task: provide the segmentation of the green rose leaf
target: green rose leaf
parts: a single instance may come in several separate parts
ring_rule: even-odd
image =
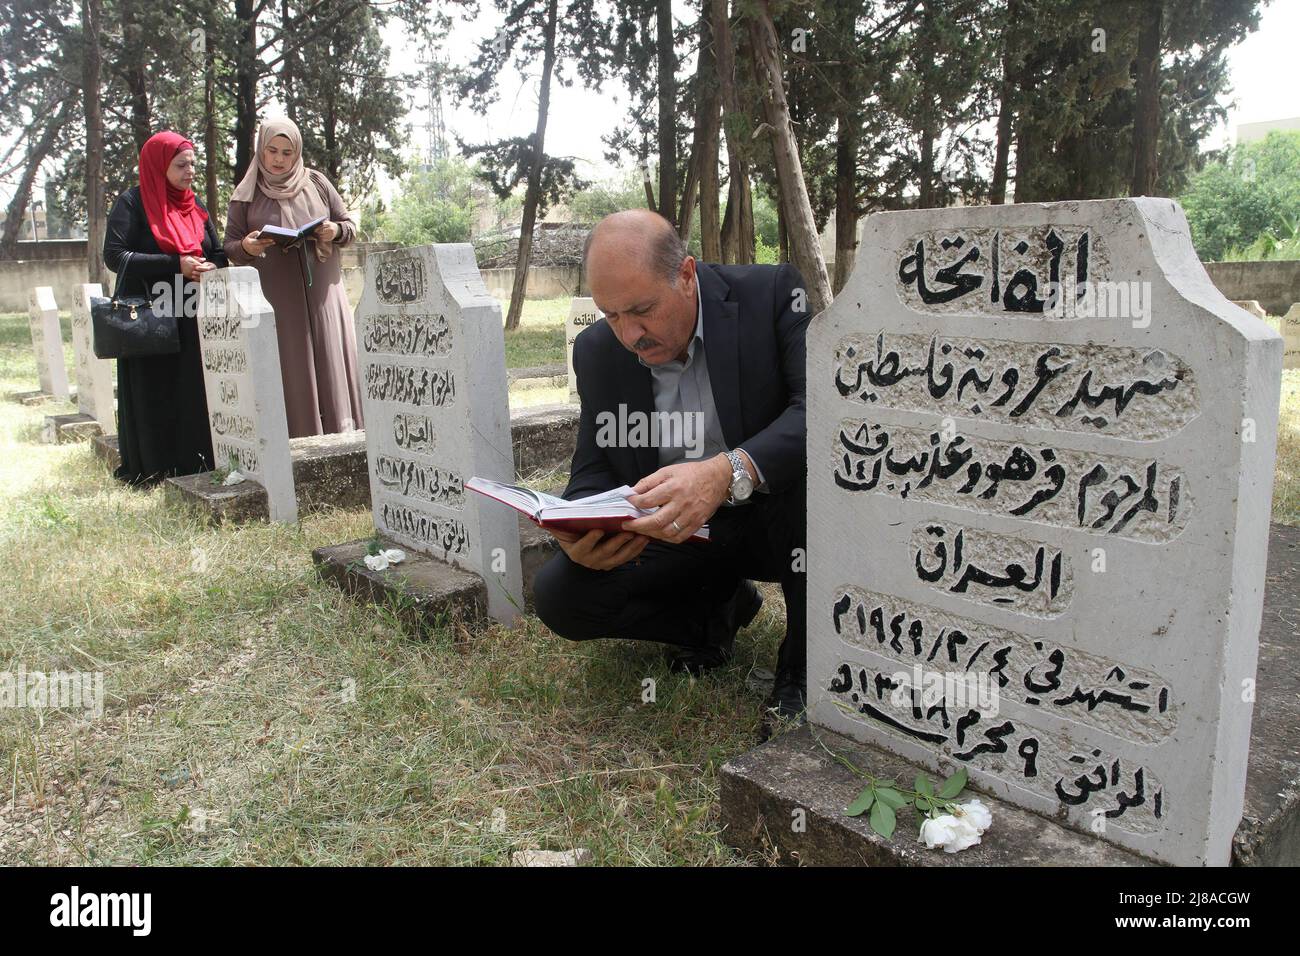
[[[924,814],[929,812],[933,807],[933,803],[927,798],[918,796],[915,800],[915,805],[918,812]]]
[[[870,787],[866,787],[858,796],[844,811],[845,815],[853,817],[859,816],[871,808],[876,799],[876,795]]]
[[[914,784],[915,791],[928,797],[934,795],[934,791],[932,783],[925,774],[917,774]]]
[[[943,781],[936,794],[940,799],[947,800],[953,799],[959,795],[965,787],[967,782],[967,769],[963,767]]]
[[[875,832],[887,839],[891,837],[896,825],[896,817],[893,809],[885,802],[877,800],[872,807],[869,820],[870,824]]]
[[[887,804],[891,809],[896,810],[906,805],[908,802],[907,798],[897,791],[891,788],[882,788],[878,787],[876,793],[878,801]]]

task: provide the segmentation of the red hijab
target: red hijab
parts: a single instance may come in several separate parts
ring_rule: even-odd
[[[149,138],[141,150],[139,158],[139,174],[140,192],[148,223],[158,245],[164,252],[184,255],[201,256],[207,213],[197,206],[195,194],[191,189],[178,190],[167,180],[166,171],[175,156],[184,149],[194,149],[194,144],[173,131],[162,131]]]

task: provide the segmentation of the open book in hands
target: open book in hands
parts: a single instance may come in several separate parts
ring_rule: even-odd
[[[321,216],[300,227],[288,228],[271,225],[263,226],[259,233],[259,238],[272,238],[278,247],[291,248],[305,239],[310,238],[315,229],[326,220],[327,216]]]
[[[476,477],[472,477],[465,485],[467,489],[501,502],[524,514],[544,529],[583,533],[596,529],[611,533],[622,532],[622,523],[652,514],[654,509],[639,509],[626,500],[636,492],[627,485],[572,501],[541,492]],[[707,523],[693,534],[691,540],[709,540]]]

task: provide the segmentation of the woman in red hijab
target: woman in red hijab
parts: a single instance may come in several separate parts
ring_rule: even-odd
[[[155,133],[143,146],[139,160],[139,183],[118,197],[108,219],[103,254],[107,267],[121,277],[120,294],[147,296],[178,312],[180,351],[175,354],[118,360],[118,445],[122,461],[115,476],[132,484],[150,484],[168,476],[212,470],[214,466],[195,312],[198,291],[192,287],[202,273],[228,263],[206,209],[191,189],[197,169],[194,144],[173,131]]]

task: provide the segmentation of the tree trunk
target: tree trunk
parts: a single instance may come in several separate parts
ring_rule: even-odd
[[[729,173],[729,192],[721,245],[724,261],[745,264],[754,262],[755,238],[752,204],[752,190],[749,182],[745,136],[746,120],[740,106],[735,77],[737,62],[728,15],[728,0],[710,0],[711,19],[726,137]]]
[[[75,101],[74,96],[67,96],[47,123],[40,138],[29,149],[26,165],[7,210],[2,233],[0,233],[0,259],[15,259],[24,213],[29,205],[34,181],[39,168],[50,152],[59,134],[63,130]]]
[[[216,111],[216,71],[214,33],[212,26],[212,18],[209,12],[204,47],[204,98],[205,106],[204,129],[204,154],[205,203],[214,222],[218,221],[217,210],[218,206],[219,150]]]
[[[719,177],[718,173],[719,135],[721,121],[716,62],[711,22],[706,9],[701,16],[701,29],[700,68],[701,87],[699,107],[704,115],[697,161],[701,240],[701,255],[704,261],[715,263],[722,261],[719,215]]]
[[[240,181],[252,160],[257,121],[256,89],[257,85],[257,58],[256,54],[257,10],[254,0],[235,0],[235,17],[239,25],[237,30],[238,42],[235,58],[236,63],[235,92],[236,119],[235,128],[236,149],[234,179],[236,183]]]
[[[101,58],[99,39],[101,24],[101,0],[82,0],[81,13],[83,48],[82,77],[82,101],[86,134],[85,169],[85,197],[87,213],[87,282],[106,285],[108,277],[101,257],[106,230],[105,191],[103,177],[103,122],[100,102]]]
[[[790,262],[789,239],[789,233],[787,227],[787,219],[784,206],[784,199],[778,194],[777,212],[778,262],[785,263]]]
[[[1002,76],[1001,80],[994,166],[990,191],[990,204],[1004,204],[1006,199],[1010,143],[1012,134],[1014,110],[1013,104],[1018,83],[1015,73],[1015,52],[1021,36],[1015,29],[1020,15],[1018,0],[1010,0],[1007,13],[1008,21],[1002,36]]]
[[[738,249],[738,227],[736,221],[739,203],[733,201],[733,187],[729,181],[728,186],[728,199],[720,226],[719,243],[720,258],[718,261],[724,263],[737,263]]]
[[[1149,196],[1155,194],[1158,172],[1158,143],[1160,120],[1160,68],[1163,0],[1144,0],[1134,70],[1136,74],[1135,107],[1133,138],[1133,169],[1130,196]]]
[[[857,156],[861,133],[861,118],[852,104],[843,104],[838,112],[837,121],[836,160],[835,251],[833,290],[836,295],[842,290],[852,271],[856,256],[858,211],[857,181]]]
[[[709,135],[704,145],[699,163],[699,195],[701,254],[704,261],[716,263],[722,261],[719,206],[718,148],[719,144],[717,118],[715,114]]]
[[[647,206],[651,210],[657,210],[657,205],[655,200],[654,189],[649,170],[648,161],[643,160],[641,164],[643,183]]]
[[[683,187],[680,204],[676,219],[677,231],[684,243],[689,241],[694,215],[694,208],[697,200],[699,183],[698,172],[699,154],[698,156],[698,142],[692,148],[688,162],[686,179]],[[697,115],[697,133],[698,131],[698,113]],[[698,136],[692,138],[698,141]]]
[[[330,180],[342,194],[344,185],[341,180],[342,162],[338,140],[338,130],[339,120],[338,115],[337,86],[329,84],[326,91],[323,121],[323,135],[326,159],[326,172]],[[331,42],[326,46],[332,56],[338,56],[337,43]]]
[[[298,114],[294,86],[294,53],[286,53],[280,71],[280,82],[284,94],[285,108],[288,118],[294,122],[298,123]],[[281,0],[281,31],[286,36],[292,35],[295,27],[291,12],[289,0]]]
[[[759,88],[765,90],[764,103],[768,122],[772,129],[772,144],[792,260],[804,278],[812,314],[820,313],[832,300],[831,288],[802,171],[780,70],[778,39],[767,0],[759,0],[754,6],[750,26],[755,72],[760,81]]]
[[[123,3],[121,12],[122,18],[123,44],[127,60],[123,63],[124,77],[130,96],[131,115],[130,126],[137,153],[152,134],[152,125],[145,72],[143,42],[143,30],[138,20],[134,3]]]
[[[656,41],[658,78],[659,213],[672,223],[676,217],[677,181],[676,114],[676,58],[673,40],[673,20],[670,0],[657,0],[657,16]]]
[[[533,155],[525,197],[514,280],[505,326],[508,331],[519,327],[526,288],[535,220],[540,196],[541,178],[545,156],[544,152],[550,89],[555,59],[557,20],[557,0],[549,0],[544,35],[544,59],[539,94],[538,118],[533,139]]]
[[[698,197],[701,227],[701,255],[705,262],[720,262],[718,224],[718,133],[720,120],[716,76],[716,65],[710,21],[706,13],[699,18],[700,40],[695,88],[695,120],[690,164],[678,224],[679,234],[685,241],[689,241],[693,220],[694,207]]]

